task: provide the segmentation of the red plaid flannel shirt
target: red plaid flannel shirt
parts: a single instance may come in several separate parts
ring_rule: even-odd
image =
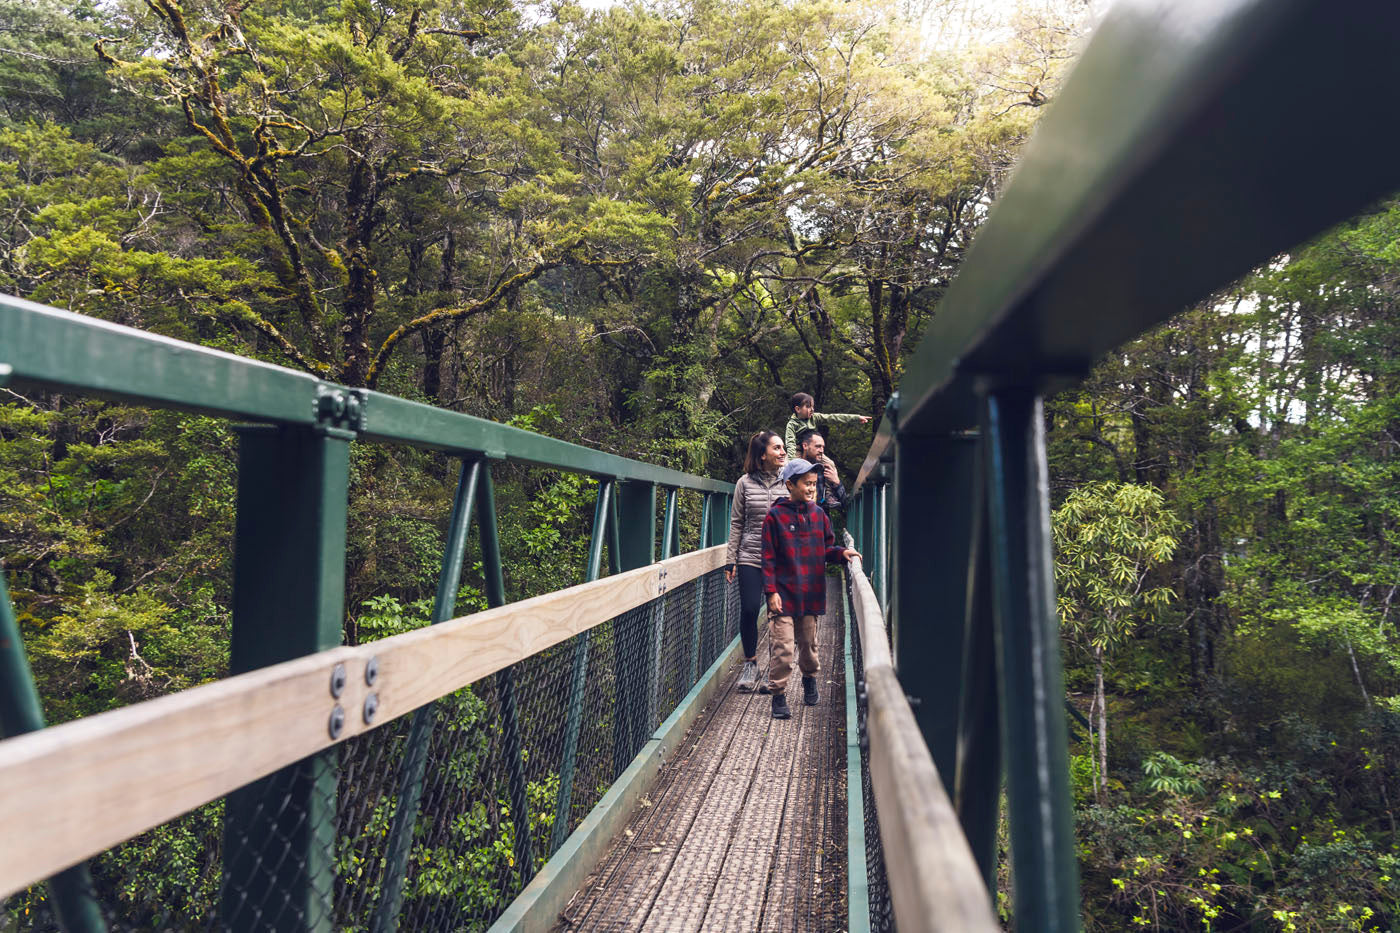
[[[785,497],[774,502],[765,518],[762,530],[764,585],[766,594],[776,593],[782,598],[782,615],[820,615],[825,613],[825,563],[839,563],[845,561],[844,548],[835,546],[835,536],[826,512],[813,503],[797,502]]]

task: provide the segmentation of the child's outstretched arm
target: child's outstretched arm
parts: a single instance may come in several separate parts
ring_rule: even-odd
[[[814,412],[811,417],[816,421],[837,424],[866,424],[871,420],[869,416],[859,414],[837,413],[820,413]]]

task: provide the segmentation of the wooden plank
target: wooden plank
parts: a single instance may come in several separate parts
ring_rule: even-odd
[[[1000,930],[988,893],[963,830],[892,666],[877,599],[857,560],[850,567],[855,579],[854,607],[861,636],[867,697],[867,732],[869,740],[869,763],[883,849],[894,856],[885,858],[885,868],[897,924],[904,933],[923,931],[960,931],[993,933]]]
[[[852,648],[856,621],[844,587],[841,596],[847,609],[844,630],[844,649],[846,718],[847,874],[848,932],[853,933],[870,933],[869,889],[865,842],[866,834],[857,697]]]
[[[892,657],[879,600],[864,570],[862,561],[858,558],[849,561],[849,571],[855,580],[853,604],[857,629],[861,644],[864,667],[868,670],[873,667],[892,667]]]
[[[866,670],[871,775],[883,847],[894,856],[884,861],[898,928],[902,931],[1000,931],[986,888],[954,808],[942,784],[895,673],[889,666]]]
[[[0,898],[8,895],[275,770],[402,715],[657,597],[663,584],[669,590],[724,565],[723,545],[592,582],[356,647],[340,647],[161,698],[0,742],[0,824],[6,828],[7,845],[0,846]],[[345,665],[346,687],[338,699],[330,691],[332,673],[337,664]],[[345,725],[337,739],[331,739],[328,724],[336,704],[343,708]],[[364,722],[362,710],[370,692],[376,693],[379,707],[372,726]],[[369,660],[376,659],[379,673],[373,688],[365,683]]]

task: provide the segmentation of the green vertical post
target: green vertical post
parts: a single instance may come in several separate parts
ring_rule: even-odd
[[[372,926],[373,933],[391,933],[397,926],[415,827],[421,804],[422,788],[435,718],[435,703],[428,703],[413,712],[399,785],[398,800],[389,832],[384,879]],[[453,618],[466,549],[472,510],[482,466],[480,460],[462,464],[447,532],[431,623],[436,624]]]
[[[1003,746],[1006,765],[1016,913],[1020,930],[1058,933],[1079,930],[1079,893],[1071,808],[1063,681],[1053,576],[1041,397],[1029,388],[1008,387],[989,390],[983,403],[984,431],[988,442],[987,470],[996,644]]]
[[[585,691],[590,632],[583,632],[575,636],[569,701],[561,763],[560,782],[549,852],[555,852],[567,838],[576,764],[578,736],[581,728],[582,708]],[[586,583],[598,579],[601,569],[602,551],[608,532],[608,518],[611,512],[613,479],[599,480],[586,574]]]
[[[687,683],[692,686],[698,681],[704,608],[711,582],[709,575],[695,580],[696,593],[690,652],[690,668]],[[716,494],[704,492],[702,502],[699,549],[703,550],[711,546],[712,534],[711,522],[713,503]]]
[[[242,673],[337,646],[342,641],[350,431],[329,427],[284,427],[239,428],[239,467],[234,552],[230,674]],[[335,749],[308,758],[228,794],[225,813],[222,909],[224,926],[233,930],[263,930],[274,917],[282,929],[330,931],[334,879],[334,828],[337,786]]]
[[[861,495],[861,527],[860,531],[861,551],[864,558],[864,570],[874,587],[876,578],[875,569],[878,557],[874,532],[876,513],[876,503],[875,496],[876,480],[869,478],[863,488]]]
[[[730,498],[728,494],[722,493],[713,493],[706,496],[709,503],[707,547],[727,544],[730,525]]]
[[[620,526],[621,522],[621,507],[619,503],[619,484],[622,480],[614,480],[612,484],[612,494],[609,515],[607,540],[609,575],[616,575],[622,572],[622,551]]]
[[[882,610],[883,615],[886,611],[887,595],[885,585],[885,569],[887,557],[886,547],[887,543],[884,487],[883,483],[877,483],[871,491],[872,505],[871,542],[870,547],[874,557],[871,566],[871,581]]]
[[[732,497],[729,493],[717,493],[710,514],[711,529],[710,546],[728,545],[731,521]],[[715,584],[719,591],[720,622],[715,636],[722,643],[728,640],[728,628],[729,624],[728,611],[729,602],[728,591],[729,583],[722,579]],[[704,645],[702,637],[702,650],[707,658],[711,656],[711,650],[717,650]]]
[[[913,711],[941,778],[951,792],[955,773],[963,638],[975,507],[971,494],[977,481],[976,437],[967,436],[905,436],[898,440],[892,488],[889,607],[892,649],[902,687],[916,702]]]
[[[877,490],[880,506],[879,512],[880,520],[879,532],[880,538],[881,570],[881,583],[880,594],[883,613],[888,620],[889,614],[890,584],[891,566],[890,562],[891,530],[892,523],[889,510],[890,488],[888,482],[883,482]]]
[[[0,738],[7,738],[44,729],[45,725],[41,702],[26,655],[18,625],[8,593],[3,568],[0,568]],[[49,877],[47,883],[56,918],[61,928],[69,933],[105,933],[107,927],[95,898],[92,880],[85,864],[79,864]]]
[[[679,535],[678,488],[671,488],[667,490],[665,511],[663,521],[661,559],[664,560],[679,554]]]
[[[515,839],[514,850],[515,865],[524,880],[533,876],[533,847],[530,831],[527,788],[515,693],[515,666],[511,665],[496,673],[495,682],[501,710],[503,755],[508,774],[509,795]],[[477,497],[485,591],[488,606],[493,608],[506,604],[497,518],[490,463],[482,471]]]
[[[711,546],[711,530],[710,526],[712,503],[715,493],[702,493],[702,508],[699,533],[700,537],[698,549],[703,550]]]
[[[665,617],[667,582],[663,574],[661,595],[654,603],[648,615],[648,638],[649,672],[646,697],[646,714],[644,731],[648,732],[659,724],[661,662]],[[678,489],[670,488],[666,493],[662,530],[661,560],[672,557],[677,544],[678,520]]]
[[[646,739],[645,719],[647,715],[650,665],[647,655],[650,613],[617,619],[614,635],[616,701],[614,707],[614,774],[621,774]],[[616,490],[617,512],[618,570],[625,571],[647,566],[655,561],[655,485],[649,482],[620,481]]]
[[[862,525],[862,506],[864,499],[864,487],[859,492],[855,493],[852,498],[848,514],[847,528],[851,536],[854,548],[863,554]]]
[[[958,705],[957,769],[951,792],[962,826],[991,897],[995,899],[999,858],[997,839],[1002,778],[1000,722],[992,609],[993,603],[984,461],[986,442],[979,444],[978,475],[972,497],[975,507],[970,575],[965,610],[961,694]]]

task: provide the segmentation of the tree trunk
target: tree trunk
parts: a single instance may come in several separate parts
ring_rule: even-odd
[[[424,357],[423,380],[423,393],[433,405],[442,405],[442,365],[447,336],[448,325],[442,325],[425,328],[421,335]]]
[[[1104,681],[1103,649],[1097,646],[1094,650],[1096,686],[1096,700],[1098,715],[1098,736],[1099,770],[1098,791],[1099,803],[1103,802],[1106,785],[1108,761],[1107,750],[1107,733],[1106,700]]]

